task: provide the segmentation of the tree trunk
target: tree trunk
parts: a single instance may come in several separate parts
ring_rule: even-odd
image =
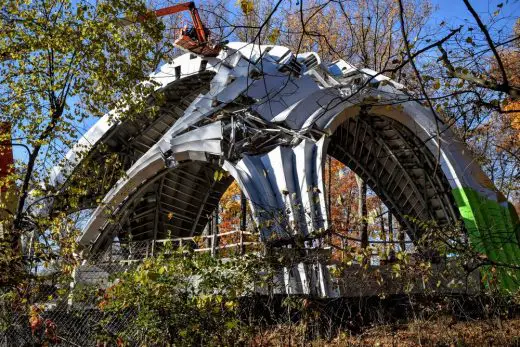
[[[363,181],[360,177],[356,175],[356,180],[358,187],[358,215],[360,222],[360,228],[361,248],[368,248],[368,234],[367,211],[367,206],[366,202],[367,188],[366,182]]]
[[[242,231],[246,231],[247,225],[247,200],[245,195],[243,191],[241,191],[241,213],[240,218],[241,216],[240,225],[240,230]]]
[[[211,255],[213,256],[217,256],[218,252],[218,248],[219,240],[218,236],[219,230],[218,226],[219,218],[219,204],[217,204],[213,213],[212,220],[212,226],[211,231],[212,235],[211,250]]]
[[[389,209],[388,211],[388,224],[389,242],[389,248],[395,250],[394,244],[394,240],[393,221],[393,216]]]
[[[381,239],[383,242],[383,246],[385,257],[388,253],[387,233],[386,231],[385,228],[385,224],[384,217],[385,213],[383,213],[384,205],[382,202],[380,205],[380,212],[381,210],[380,217]]]
[[[328,176],[327,197],[327,214],[329,226],[329,228],[332,224],[332,213],[331,194],[331,188],[332,182],[331,184],[332,176],[332,167],[331,156],[328,156]]]

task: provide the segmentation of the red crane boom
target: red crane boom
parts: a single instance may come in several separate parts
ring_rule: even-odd
[[[212,45],[209,41],[210,32],[204,26],[194,2],[187,2],[160,9],[154,11],[154,14],[158,17],[160,17],[185,11],[189,11],[193,22],[193,29],[183,29],[179,38],[173,43],[181,48],[200,55],[212,57],[217,56],[221,49],[220,45]]]

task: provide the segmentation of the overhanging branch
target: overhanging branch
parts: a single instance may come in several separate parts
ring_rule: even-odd
[[[520,98],[520,88],[515,86],[511,86],[507,83],[498,83],[498,82],[476,76],[470,72],[466,72],[453,66],[450,60],[446,51],[441,44],[436,45],[441,53],[440,61],[441,60],[447,69],[450,76],[461,79],[468,82],[472,83],[480,87],[499,92],[504,93],[508,95],[514,99]]]

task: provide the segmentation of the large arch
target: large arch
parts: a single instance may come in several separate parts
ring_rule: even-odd
[[[249,199],[262,240],[268,240],[275,236],[285,237],[300,233],[306,236],[328,227],[322,172],[326,153],[332,155],[365,179],[406,228],[413,241],[421,231],[412,219],[436,221],[439,225],[448,225],[462,219],[469,234],[473,247],[497,261],[517,264],[520,259],[520,250],[513,230],[518,222],[516,214],[474,161],[465,147],[436,115],[411,98],[404,87],[371,70],[357,69],[342,60],[324,65],[316,53],[294,54],[284,47],[255,45],[237,42],[228,44],[218,57],[205,59],[188,53],[165,65],[153,78],[162,85],[157,92],[164,92],[167,101],[153,118],[138,114],[135,120],[111,121],[109,115],[102,118],[67,156],[68,160],[56,169],[55,184],[65,189],[76,173],[81,171],[80,150],[102,163],[100,148],[112,147],[112,152],[123,157],[125,177],[109,182],[107,191],[98,192],[104,199],[93,212],[78,242],[84,248],[94,252],[107,246],[118,231],[127,232],[138,238],[152,238],[168,232],[182,236],[200,233],[220,196],[234,177]],[[232,176],[225,179],[216,179],[223,168]],[[91,200],[85,199],[84,205],[94,205]],[[166,218],[172,212],[175,218]]]
[[[342,125],[338,127],[331,137],[328,153],[350,168],[365,181],[384,202],[391,212],[398,218],[401,225],[406,226],[409,235],[413,240],[416,236],[416,226],[409,217],[425,221],[433,220],[442,225],[455,224],[459,219],[459,215],[454,206],[454,202],[449,184],[442,172],[436,165],[435,157],[426,149],[424,144],[407,128],[400,123],[388,117],[371,114],[360,114],[346,120]]]

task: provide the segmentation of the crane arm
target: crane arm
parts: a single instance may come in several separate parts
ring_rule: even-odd
[[[157,17],[167,16],[168,15],[178,13],[184,11],[190,11],[191,16],[198,41],[202,43],[207,41],[208,38],[203,24],[197,9],[194,2],[187,2],[183,3],[156,10],[154,12]]]

